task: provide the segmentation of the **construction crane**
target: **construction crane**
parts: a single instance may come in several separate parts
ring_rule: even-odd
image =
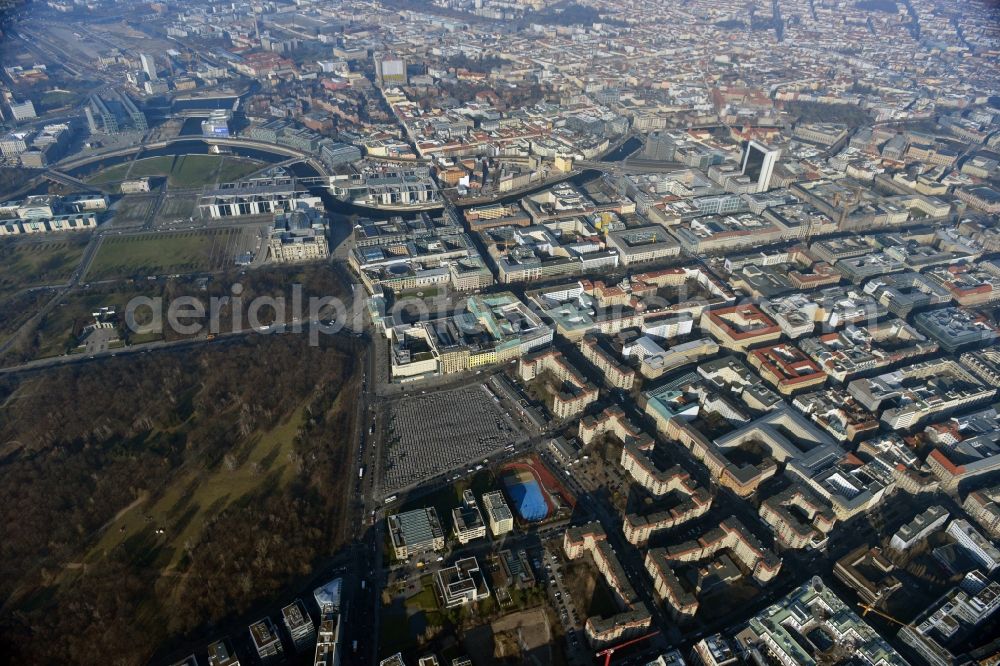
[[[863,610],[862,617],[864,617],[870,612],[874,613],[879,616],[894,623],[903,627],[912,627],[912,625],[901,621],[894,617],[876,608],[872,605],[861,602],[857,603]]]
[[[616,651],[621,650],[627,647],[646,640],[658,635],[661,632],[658,630],[625,642],[618,645],[607,648],[595,654],[597,658],[605,657],[603,666],[609,666],[611,657]]]

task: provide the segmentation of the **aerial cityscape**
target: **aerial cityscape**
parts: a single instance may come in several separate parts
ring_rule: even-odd
[[[1000,666],[1000,4],[993,0],[0,0],[0,663],[21,665],[310,666]]]

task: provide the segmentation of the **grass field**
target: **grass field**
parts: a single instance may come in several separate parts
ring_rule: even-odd
[[[161,156],[141,159],[108,167],[90,176],[86,182],[95,185],[102,185],[118,182],[128,178],[151,177],[167,177],[169,186],[177,188],[195,188],[219,182],[231,182],[260,169],[264,164],[256,160],[233,156],[192,154],[177,156]]]
[[[95,185],[101,185],[113,182],[124,180],[130,163],[124,163],[102,169],[88,176],[84,180],[90,184]]]
[[[171,173],[175,165],[178,158],[171,156],[160,156],[151,158],[137,160],[133,165],[131,171],[128,172],[128,177],[132,178],[158,176],[165,176]]]
[[[121,199],[117,204],[114,210],[114,220],[116,227],[137,225],[143,222],[155,200],[155,195],[151,194],[141,194],[137,195],[130,195]]]
[[[42,94],[40,101],[42,109],[49,110],[71,105],[76,103],[80,100],[81,95],[72,92],[60,90],[52,90]]]
[[[7,241],[0,243],[0,289],[7,291],[31,286],[60,283],[67,280],[81,260],[84,249],[89,239],[89,233],[76,237],[67,237],[56,240],[47,240],[39,242]]]
[[[169,221],[179,218],[186,218],[194,215],[196,202],[194,197],[187,195],[180,196],[168,195],[164,200],[157,214],[157,218]]]
[[[91,280],[105,279],[138,275],[157,275],[198,272],[219,270],[232,265],[235,245],[241,232],[232,228],[189,231],[174,233],[155,233],[105,238],[86,277]]]
[[[231,156],[226,156],[216,175],[216,179],[218,183],[232,182],[244,177],[260,169],[264,166],[262,163],[244,158],[235,158]]]
[[[221,165],[223,158],[211,155],[186,155],[179,156],[168,178],[168,182],[171,187],[178,187],[187,188],[198,187],[214,181],[215,173]]]
[[[122,163],[101,170],[87,179],[88,183],[98,185],[121,181],[127,178],[166,176],[171,173],[175,159],[173,156],[160,156]]]

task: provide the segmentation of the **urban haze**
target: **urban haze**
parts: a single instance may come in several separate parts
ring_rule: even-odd
[[[0,663],[22,666],[1000,666],[1000,5],[993,0],[0,0]]]

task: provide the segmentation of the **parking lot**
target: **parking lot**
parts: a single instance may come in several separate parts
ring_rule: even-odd
[[[424,393],[399,400],[391,405],[385,433],[386,461],[383,483],[385,492],[395,492],[453,471],[465,473],[468,466],[473,466],[494,453],[502,451],[524,438],[524,434],[481,383],[442,392]]]
[[[567,657],[571,663],[585,663],[590,656],[587,651],[586,640],[583,630],[586,618],[581,616],[570,593],[563,583],[563,573],[560,559],[556,554],[560,548],[558,539],[548,543],[542,553],[544,562],[535,561],[536,567],[541,570],[540,576],[548,580],[548,589],[551,605],[558,613],[566,638]]]

